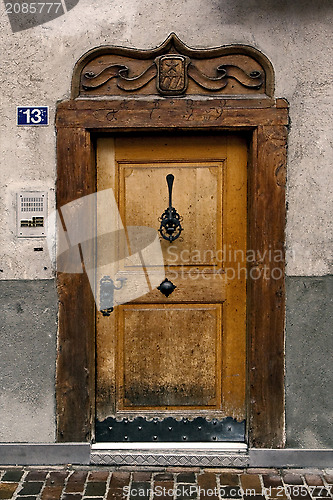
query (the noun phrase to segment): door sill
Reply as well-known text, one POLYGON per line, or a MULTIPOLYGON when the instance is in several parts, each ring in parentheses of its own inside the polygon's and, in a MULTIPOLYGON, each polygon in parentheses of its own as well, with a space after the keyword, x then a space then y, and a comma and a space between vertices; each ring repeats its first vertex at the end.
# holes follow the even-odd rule
POLYGON ((166 467, 170 466, 183 467, 195 466, 200 467, 222 467, 243 468, 248 466, 249 460, 247 445, 243 443, 146 443, 125 443, 97 443, 92 445, 91 454, 91 465, 126 466, 139 466, 166 467))
POLYGON ((96 443, 92 444, 92 451, 97 450, 105 451, 110 450, 183 450, 218 451, 237 453, 246 453, 248 448, 246 444, 237 442, 233 443, 219 442, 215 443, 205 442, 200 443, 196 442, 187 443, 173 442, 161 442, 157 443, 147 442, 135 442, 129 443, 119 442, 117 443, 111 442, 105 443, 96 443))

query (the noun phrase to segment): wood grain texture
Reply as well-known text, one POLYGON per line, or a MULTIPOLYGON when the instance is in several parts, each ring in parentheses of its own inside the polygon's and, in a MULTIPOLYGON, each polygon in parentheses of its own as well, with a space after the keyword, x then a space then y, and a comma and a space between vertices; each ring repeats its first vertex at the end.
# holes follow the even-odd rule
POLYGON ((249 248, 255 249, 257 258, 251 263, 250 270, 248 309, 249 348, 248 353, 249 393, 249 426, 250 444, 254 447, 282 447, 284 443, 284 323, 285 297, 284 268, 285 187, 281 181, 281 173, 286 169, 286 146, 287 132, 285 127, 258 127, 254 135, 250 173, 249 248))
POLYGON ((120 130, 141 129, 172 129, 180 127, 185 128, 193 127, 200 129, 220 127, 255 127, 259 125, 288 125, 288 113, 286 108, 264 107, 251 107, 249 102, 245 107, 238 102, 232 104, 226 99, 193 100, 184 98, 167 100, 158 99, 140 100, 128 99, 124 100, 90 101, 70 101, 59 105, 57 116, 57 126, 66 127, 81 127, 84 122, 88 128, 99 130, 115 129, 120 130))
MULTIPOLYGON (((116 387, 115 369, 116 363, 115 355, 116 353, 116 335, 110 335, 110 331, 116 331, 117 325, 117 316, 113 313, 108 319, 97 313, 96 316, 96 329, 99 333, 96 337, 96 341, 95 352, 99 353, 96 357, 96 372, 101 374, 101 380, 109 381, 106 384, 99 383, 95 390, 96 417, 99 419, 105 415, 106 410, 115 411, 115 404, 112 408, 112 403, 115 403, 116 387)), ((115 141, 110 137, 101 137, 97 139, 96 156, 96 186, 100 190, 112 189, 116 199, 118 198, 118 192, 116 188, 117 182, 115 175, 116 171, 115 164, 115 141)), ((101 265, 101 261, 106 253, 110 251, 110 245, 107 240, 104 246, 100 240, 97 252, 97 268, 101 265)), ((97 277, 98 282, 103 275, 97 277)), ((110 242, 113 247, 115 242, 110 242)), ((92 399, 91 403, 93 406, 94 402, 92 399)))
MULTIPOLYGON (((166 273, 168 277, 177 288, 173 292, 167 299, 162 296, 160 291, 155 287, 147 293, 135 299, 135 303, 159 303, 163 302, 172 303, 190 303, 194 296, 198 302, 205 303, 220 303, 226 301, 226 277, 222 267, 214 268, 192 266, 182 267, 168 267, 166 273)), ((134 288, 146 280, 146 274, 142 271, 127 271, 123 270, 118 273, 119 277, 124 277, 128 280, 129 286, 134 288)), ((117 295, 117 299, 122 304, 122 289, 117 295)), ((149 275, 151 276, 155 273, 150 271, 149 275)), ((152 278, 151 281, 156 282, 152 278)))
MULTIPOLYGON (((95 162, 90 140, 90 130, 112 133, 131 130, 171 130, 177 127, 186 130, 241 130, 248 131, 251 148, 248 185, 249 208, 248 213, 248 248, 261 251, 269 246, 284 250, 285 198, 283 184, 285 175, 288 114, 288 106, 285 100, 265 101, 208 99, 200 102, 183 99, 156 99, 149 102, 129 100, 119 101, 108 99, 103 101, 69 101, 59 104, 57 113, 58 145, 58 173, 57 194, 59 206, 94 189, 95 175, 95 162)), ((249 445, 257 447, 281 447, 284 443, 284 392, 283 388, 284 366, 284 262, 284 258, 277 265, 283 272, 282 278, 268 283, 262 279, 249 280, 247 296, 248 354, 248 391, 249 445)), ((90 342, 94 335, 94 309, 87 279, 82 275, 63 276, 58 274, 59 296, 59 343, 57 369, 57 441, 85 441, 90 439, 92 417, 94 409, 94 396, 92 370, 93 349, 90 342)), ((264 259, 253 264, 253 268, 261 268, 264 259)))
POLYGON ((145 410, 153 411, 157 415, 164 411, 166 416, 174 416, 172 410, 183 411, 183 415, 187 416, 187 409, 197 410, 197 414, 200 415, 200 409, 221 410, 221 345, 223 341, 221 337, 221 304, 191 304, 124 305, 120 307, 120 321, 118 391, 118 410, 137 410, 139 415, 145 410))
MULTIPOLYGON (((57 278, 59 302, 59 326, 56 377, 57 417, 57 438, 58 442, 90 441, 92 428, 93 414, 93 407, 91 403, 94 397, 94 341, 95 306, 88 279, 86 274, 76 274, 58 273, 57 278)), ((90 140, 90 135, 85 129, 65 130, 58 130, 58 150, 57 208, 59 209, 67 203, 95 191, 95 175, 92 166, 92 148, 90 140)))
POLYGON ((223 348, 224 370, 227 375, 224 380, 223 390, 224 406, 227 414, 239 419, 247 417, 244 402, 246 398, 246 313, 247 303, 246 291, 247 287, 246 264, 247 238, 247 185, 248 181, 247 162, 248 153, 245 139, 241 136, 227 135, 227 156, 225 182, 224 202, 223 247, 225 251, 224 262, 224 268, 226 272, 226 302, 224 306, 224 330, 229 333, 225 337, 223 348), (236 413, 235 408, 243 408, 242 412, 236 413))
POLYGON ((145 410, 169 416, 184 409, 191 409, 191 415, 182 410, 184 416, 199 415, 203 409, 208 416, 231 416, 241 421, 245 418, 246 332, 246 276, 237 272, 238 263, 245 271, 247 182, 246 178, 247 146, 244 138, 228 134, 180 135, 130 136, 109 138, 109 158, 106 138, 99 139, 97 145, 98 187, 114 186, 124 226, 145 226, 159 228, 158 217, 169 203, 165 176, 170 172, 175 175, 173 198, 176 207, 183 217, 184 235, 181 241, 162 244, 166 276, 177 286, 176 290, 167 298, 156 288, 160 281, 147 293, 135 293, 146 288, 146 276, 139 262, 118 270, 117 276, 126 277, 126 286, 115 294, 115 302, 121 304, 127 302, 129 295, 135 297, 132 308, 121 306, 114 311, 112 321, 97 314, 97 414, 100 421, 109 416, 121 417, 125 411, 131 410, 130 417, 141 416, 145 410), (203 309, 221 307, 225 301, 224 312, 216 325, 208 322, 203 309), (190 355, 178 356, 176 364, 169 349, 183 340, 190 355), (197 337, 210 339, 210 348, 201 353, 197 337), (159 362, 150 347, 150 340, 154 346, 157 338, 159 346, 159 362), (197 377, 198 365, 216 367, 216 371, 211 368, 197 377), (213 398, 213 389, 207 390, 209 377, 219 388, 213 398), (154 370, 159 373, 163 369, 153 388, 149 385, 154 379, 154 370), (233 249, 241 253, 241 259, 233 259, 233 249), (177 395, 178 370, 182 373, 177 395), (123 311, 129 311, 131 322, 123 311), (139 399, 135 403, 134 392, 139 399), (117 393, 117 405, 113 402, 117 393), (144 405, 144 393, 148 401, 144 405), (119 323, 115 318, 120 315, 119 323))
MULTIPOLYGON (((166 181, 166 175, 170 173, 174 175, 173 198, 177 211, 183 217, 182 226, 187 229, 187 238, 180 238, 172 244, 162 239, 161 244, 165 264, 171 266, 184 265, 186 260, 192 260, 191 265, 210 265, 217 262, 216 257, 217 253, 222 247, 222 202, 223 180, 223 161, 203 161, 204 156, 210 156, 209 140, 201 139, 205 145, 205 150, 199 158, 189 160, 188 156, 194 156, 196 148, 192 147, 189 155, 185 148, 187 138, 178 137, 179 142, 177 149, 174 144, 170 144, 169 151, 169 159, 162 160, 160 150, 152 162, 132 163, 119 164, 119 175, 121 186, 120 206, 123 223, 127 226, 146 226, 158 229, 158 218, 164 211, 168 205, 168 193, 166 181), (190 232, 200 231, 200 237, 188 238, 190 232), (170 157, 179 154, 179 162, 174 162, 170 157)), ((195 141, 201 141, 199 136, 195 141)), ((158 148, 154 145, 154 151, 158 148)))

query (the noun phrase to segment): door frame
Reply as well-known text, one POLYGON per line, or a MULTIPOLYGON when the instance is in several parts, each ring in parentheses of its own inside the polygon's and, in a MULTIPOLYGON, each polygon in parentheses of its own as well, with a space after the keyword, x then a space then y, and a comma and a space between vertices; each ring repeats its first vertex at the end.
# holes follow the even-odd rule
MULTIPOLYGON (((57 108, 56 124, 57 132, 57 208, 76 199, 96 192, 95 135, 101 133, 137 132, 192 131, 247 133, 249 144, 248 171, 248 228, 247 248, 253 250, 257 258, 248 263, 247 300, 247 433, 249 446, 259 448, 280 448, 284 446, 285 413, 284 408, 284 337, 285 315, 285 221, 286 215, 285 198, 288 104, 283 98, 259 103, 250 98, 241 100, 204 97, 200 99, 183 98, 132 98, 126 96, 118 98, 90 99, 72 99, 60 103, 57 108), (272 259, 272 251, 278 251, 282 258, 277 261, 272 259)), ((57 442, 91 442, 94 422, 95 406, 95 303, 86 274, 69 274, 57 272, 57 284, 59 300, 57 361, 56 374, 57 442)))

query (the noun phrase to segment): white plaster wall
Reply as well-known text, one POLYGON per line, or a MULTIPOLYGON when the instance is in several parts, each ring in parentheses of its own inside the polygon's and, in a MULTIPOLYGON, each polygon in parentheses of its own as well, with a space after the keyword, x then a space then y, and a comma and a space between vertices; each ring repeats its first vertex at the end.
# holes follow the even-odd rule
POLYGON ((1 2, 1 93, 0 138, 1 157, 0 176, 0 279, 20 279, 51 278, 53 273, 44 240, 17 239, 15 223, 15 193, 21 189, 49 191, 49 208, 54 209, 55 167, 56 163, 54 118, 57 101, 69 98, 71 76, 74 64, 83 53, 94 47, 105 44, 149 48, 158 46, 172 30, 187 44, 194 47, 208 47, 234 43, 250 44, 265 53, 272 62, 276 73, 276 97, 285 97, 289 100, 291 123, 288 157, 288 202, 287 241, 288 259, 287 274, 292 275, 323 275, 332 273, 332 130, 333 114, 330 108, 332 100, 332 25, 333 3, 329 0, 314 1, 266 0, 93 0, 80 0, 79 4, 65 15, 46 24, 13 34, 1 2), (16 105, 48 105, 50 109, 50 126, 38 128, 16 127, 16 105), (33 252, 36 247, 45 246, 45 252, 33 252))

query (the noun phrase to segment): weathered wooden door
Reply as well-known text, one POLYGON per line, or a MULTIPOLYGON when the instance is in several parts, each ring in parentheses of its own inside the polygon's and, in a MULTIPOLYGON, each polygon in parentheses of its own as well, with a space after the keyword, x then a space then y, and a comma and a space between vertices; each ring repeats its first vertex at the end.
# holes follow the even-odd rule
MULTIPOLYGON (((148 282, 148 291, 124 304, 125 287, 138 287, 143 275, 147 280, 147 261, 139 269, 125 263, 121 256, 116 257, 126 238, 118 237, 116 250, 102 243, 98 249, 97 264, 111 251, 118 276, 126 277, 122 290, 114 292, 115 308, 109 317, 97 312, 97 364, 96 441, 245 441, 246 307, 247 162, 246 138, 234 135, 176 135, 100 137, 97 142, 97 183, 99 191, 112 188, 118 207, 125 233, 128 226, 145 226, 159 230, 159 218, 168 205, 167 174, 174 174, 172 203, 182 218, 182 235, 172 243, 161 239, 165 277, 177 287, 167 298, 148 282)), ((101 266, 97 273, 97 287, 105 269, 101 266)), ((154 272, 161 272, 154 261, 151 266, 154 272)))

